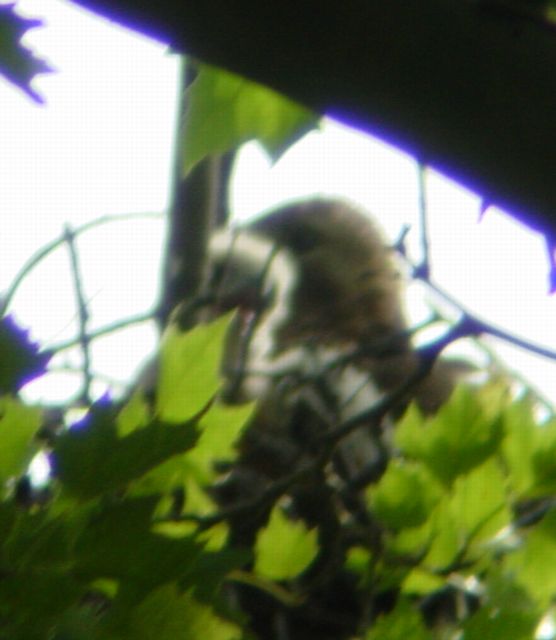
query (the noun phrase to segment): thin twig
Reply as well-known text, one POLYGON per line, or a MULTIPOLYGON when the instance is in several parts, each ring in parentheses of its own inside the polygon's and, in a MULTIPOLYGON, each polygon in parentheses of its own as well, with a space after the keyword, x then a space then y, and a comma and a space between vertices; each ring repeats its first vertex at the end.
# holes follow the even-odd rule
POLYGON ((496 372, 505 374, 510 376, 512 380, 521 385, 526 390, 528 395, 533 399, 535 403, 542 407, 547 411, 549 415, 554 415, 556 408, 554 402, 547 397, 524 376, 519 372, 511 367, 499 357, 495 350, 483 341, 475 338, 474 343, 478 349, 488 357, 489 361, 488 367, 496 372))
POLYGON ((79 325, 78 337, 83 357, 83 386, 81 394, 81 398, 84 404, 90 404, 91 400, 91 394, 90 394, 93 377, 91 364, 90 343, 90 337, 88 333, 88 329, 89 313, 87 305, 87 301, 83 291, 82 280, 79 261, 75 244, 75 236, 69 226, 66 226, 64 233, 69 253, 73 283, 77 306, 79 325))
MULTIPOLYGON (((116 321, 98 329, 89 332, 88 337, 90 341, 133 325, 142 323, 154 319, 157 313, 157 308, 131 316, 121 320, 116 321)), ((50 347, 44 348, 44 352, 52 355, 80 344, 79 336, 62 342, 57 343, 50 347)))
POLYGON ((310 461, 305 461, 290 473, 276 480, 269 485, 256 497, 239 503, 210 515, 183 514, 177 517, 159 519, 159 521, 187 521, 197 523, 201 530, 207 529, 229 519, 250 515, 273 503, 288 491, 291 487, 310 475, 325 467, 330 460, 338 443, 345 437, 357 429, 370 423, 377 424, 406 397, 409 392, 426 377, 440 352, 454 341, 469 335, 470 327, 463 321, 452 329, 441 339, 421 352, 420 364, 414 373, 399 387, 386 395, 369 409, 358 414, 331 428, 319 438, 320 450, 317 456, 310 461))
POLYGON ((325 441, 336 443, 364 424, 378 426, 386 415, 398 406, 402 401, 406 400, 409 393, 428 375, 438 356, 450 344, 460 339, 474 334, 474 328, 465 319, 452 328, 440 339, 423 349, 416 350, 420 356, 417 367, 413 373, 398 387, 384 396, 369 408, 349 418, 323 435, 325 441))
POLYGON ((241 363, 232 370, 226 371, 231 375, 237 375, 239 371, 243 376, 250 375, 264 377, 270 380, 279 380, 286 377, 296 381, 299 386, 315 383, 334 370, 356 363, 363 358, 381 358, 407 353, 404 349, 402 353, 398 346, 401 338, 408 338, 440 321, 444 320, 440 314, 434 311, 431 317, 406 330, 399 331, 370 345, 359 346, 338 355, 323 363, 320 370, 316 372, 305 372, 300 369, 299 364, 289 365, 283 367, 268 370, 262 369, 242 367, 241 363))
POLYGON ((209 239, 216 226, 228 217, 228 185, 232 167, 232 158, 230 154, 207 156, 184 174, 184 163, 185 153, 189 140, 187 109, 189 92, 188 88, 198 75, 198 69, 190 58, 182 59, 180 78, 180 94, 174 143, 173 162, 168 219, 167 245, 164 252, 161 289, 162 299, 158 320, 161 327, 165 325, 173 310, 181 302, 197 296, 207 279, 209 269, 208 250, 209 239))
MULTIPOLYGON (((556 361, 556 351, 536 345, 530 341, 520 338, 479 319, 470 312, 457 300, 433 281, 430 272, 430 244, 428 228, 425 175, 426 165, 420 162, 418 164, 419 204, 422 250, 421 264, 416 265, 408 258, 404 243, 407 232, 405 227, 396 248, 411 268, 413 278, 420 280, 426 284, 434 291, 458 310, 470 324, 475 325, 475 335, 488 334, 531 352, 556 361)), ((556 259, 552 252, 551 257, 553 264, 556 259)), ((481 206, 485 208, 485 200, 481 206)), ((550 286, 556 286, 552 281, 550 286)), ((554 243, 551 250, 554 251, 554 243)))
POLYGON ((421 259, 418 270, 422 278, 428 279, 430 276, 430 242, 429 237, 428 214, 427 194, 426 183, 426 174, 427 166, 420 161, 417 166, 418 170, 418 198, 420 225, 421 242, 422 252, 421 259))
MULTIPOLYGON (((94 371, 92 371, 95 380, 103 383, 110 387, 118 387, 123 391, 128 390, 129 385, 108 375, 94 371)), ((74 366, 67 364, 62 364, 60 365, 50 366, 48 370, 48 374, 59 373, 65 373, 75 375, 83 375, 83 370, 82 366, 74 366)))
POLYGON ((242 501, 232 506, 209 515, 184 514, 174 517, 166 518, 162 517, 154 522, 185 521, 197 523, 200 529, 204 530, 230 519, 252 514, 271 504, 287 492, 290 487, 313 473, 323 464, 322 459, 318 457, 309 462, 305 462, 292 472, 276 480, 267 486, 259 495, 252 499, 242 501))
MULTIPOLYGON (((8 309, 18 289, 22 282, 34 268, 52 252, 66 243, 66 237, 64 233, 61 236, 43 246, 24 263, 23 267, 19 270, 6 293, 0 300, 0 316, 4 315, 8 309)), ((162 214, 149 212, 142 212, 138 213, 133 213, 114 215, 105 215, 88 222, 74 229, 71 233, 76 237, 89 230, 108 223, 124 221, 131 219, 144 218, 162 219, 162 214)))
POLYGON ((502 329, 497 328, 490 324, 479 319, 464 307, 465 306, 430 278, 424 278, 420 275, 418 267, 413 274, 415 278, 421 280, 428 285, 431 289, 459 311, 469 323, 474 325, 475 329, 472 335, 489 334, 528 351, 552 360, 556 360, 556 351, 545 347, 541 347, 527 340, 518 337, 502 329))
MULTIPOLYGON (((265 309, 264 298, 264 287, 273 261, 278 251, 278 247, 275 245, 270 252, 258 277, 258 281, 256 285, 257 295, 257 303, 244 335, 241 338, 238 360, 234 369, 232 380, 228 391, 229 397, 233 398, 238 396, 240 390, 245 378, 246 372, 246 367, 249 354, 249 350, 257 328, 261 315, 265 309)), ((230 250, 233 251, 233 244, 230 250)))

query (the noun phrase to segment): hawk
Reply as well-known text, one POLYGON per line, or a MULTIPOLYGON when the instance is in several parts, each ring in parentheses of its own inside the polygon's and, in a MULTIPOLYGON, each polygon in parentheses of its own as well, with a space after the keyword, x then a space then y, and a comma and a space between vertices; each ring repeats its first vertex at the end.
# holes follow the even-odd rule
MULTIPOLYGON (((208 276, 202 292, 202 321, 235 308, 221 367, 225 383, 221 399, 229 404, 256 399, 258 404, 251 423, 239 445, 239 457, 213 493, 220 504, 228 510, 232 544, 252 547, 257 533, 280 495, 290 518, 300 518, 319 531, 319 557, 305 577, 310 595, 305 604, 288 612, 289 638, 352 638, 358 617, 357 588, 342 568, 344 552, 360 539, 366 546, 375 534, 362 489, 382 475, 391 454, 389 438, 392 423, 412 397, 403 398, 380 423, 364 417, 380 399, 400 388, 419 368, 419 360, 403 310, 403 285, 392 250, 369 215, 342 200, 318 198, 279 207, 236 229, 215 231, 210 243, 208 276), (341 435, 339 430, 360 415, 361 423, 341 435), (341 621, 315 626, 315 613, 320 609, 319 619, 341 621), (233 510, 234 505, 247 505, 254 508, 233 510), (345 601, 338 600, 338 593, 350 594, 345 601)), ((448 398, 455 382, 449 363, 440 361, 411 393, 422 411, 432 413, 448 398)), ((236 593, 244 609, 252 615, 254 629, 264 637, 274 637, 267 627, 277 608, 247 586, 236 593)), ((178 322, 183 309, 174 316, 178 322)))
MULTIPOLYGON (((210 244, 210 276, 207 286, 215 308, 221 311, 237 307, 236 335, 230 339, 227 360, 228 372, 241 370, 253 385, 258 371, 261 387, 274 383, 279 371, 295 365, 307 365, 318 355, 321 361, 351 354, 350 363, 370 375, 377 389, 383 392, 397 389, 417 368, 420 362, 411 342, 411 334, 403 310, 403 286, 393 253, 375 224, 366 213, 339 199, 313 199, 280 207, 233 231, 216 232, 210 244)), ((414 398, 425 413, 433 412, 446 401, 451 392, 458 367, 442 360, 414 391, 414 398)), ((257 389, 244 389, 245 396, 257 395, 257 389)))

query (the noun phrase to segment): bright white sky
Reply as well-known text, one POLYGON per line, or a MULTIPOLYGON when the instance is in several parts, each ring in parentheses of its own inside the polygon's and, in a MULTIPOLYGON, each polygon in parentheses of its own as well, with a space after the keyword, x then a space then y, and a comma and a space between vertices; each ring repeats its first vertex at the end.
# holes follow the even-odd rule
MULTIPOLYGON (((0 79, 0 101, 3 126, 0 130, 0 211, 2 215, 0 242, 0 290, 6 289, 19 268, 34 251, 61 234, 65 222, 75 226, 103 215, 137 212, 163 212, 167 203, 175 109, 177 62, 164 47, 107 23, 61 0, 19 0, 19 12, 46 19, 48 25, 25 39, 59 70, 35 83, 48 102, 46 107, 38 107, 0 79)), ((547 296, 547 266, 542 240, 492 209, 478 223, 479 198, 434 173, 427 180, 434 279, 474 313, 520 336, 556 349, 556 296, 547 296)), ((418 229, 417 171, 413 161, 393 148, 341 126, 327 122, 322 131, 311 133, 272 168, 256 144, 248 144, 238 164, 231 206, 237 218, 246 218, 284 199, 316 193, 347 196, 373 212, 389 236, 396 239, 404 223, 418 229)), ((148 309, 156 299, 159 262, 164 239, 163 221, 145 219, 106 225, 82 236, 78 243, 93 328, 148 309)), ((11 308, 41 343, 52 344, 71 338, 76 332, 76 313, 66 252, 62 248, 42 263, 24 283, 11 308)), ((155 333, 147 326, 122 331, 94 343, 94 370, 119 381, 129 380, 155 343, 155 333)), ((548 397, 556 398, 556 364, 501 345, 500 354, 548 397)), ((73 376, 60 372, 30 386, 30 397, 60 401, 78 388, 73 376)), ((79 365, 79 351, 72 351, 55 361, 58 368, 79 365)), ((423 306, 412 304, 413 317, 423 317, 423 306)))

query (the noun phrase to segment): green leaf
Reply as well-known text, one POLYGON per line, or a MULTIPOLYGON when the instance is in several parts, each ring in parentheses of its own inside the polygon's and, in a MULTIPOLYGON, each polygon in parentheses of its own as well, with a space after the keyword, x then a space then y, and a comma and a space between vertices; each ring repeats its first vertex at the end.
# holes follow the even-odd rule
POLYGON ((518 498, 526 498, 542 496, 556 492, 556 418, 551 420, 540 426, 535 419, 533 401, 526 396, 513 404, 505 410, 506 436, 502 447, 503 457, 508 469, 511 486, 518 498))
POLYGON ((525 542, 522 547, 512 554, 506 557, 506 567, 514 577, 515 582, 523 587, 532 598, 542 607, 546 607, 556 596, 556 572, 554 568, 554 560, 556 556, 556 511, 552 510, 543 520, 528 533, 525 542))
POLYGON ((433 640, 433 636, 425 627, 421 616, 408 600, 400 599, 394 610, 386 615, 379 617, 372 629, 365 636, 365 640, 433 640))
POLYGON ((8 638, 35 639, 46 640, 51 637, 49 631, 66 610, 76 604, 84 595, 86 587, 73 572, 73 545, 79 530, 79 514, 72 513, 72 518, 52 517, 51 509, 43 509, 37 512, 30 512, 16 508, 10 503, 3 503, 0 509, 2 579, 0 583, 0 614, 2 630, 8 638))
POLYGON ((206 156, 224 152, 256 137, 275 159, 300 137, 316 126, 318 119, 317 115, 275 91, 227 71, 203 64, 197 77, 188 89, 184 131, 186 131, 184 167, 186 173, 206 156))
POLYGON ((8 478, 24 473, 32 457, 37 449, 37 445, 32 441, 41 423, 41 414, 39 409, 26 406, 15 399, 6 396, 0 399, 0 481, 2 485, 8 478))
POLYGON ((456 389, 448 403, 442 407, 438 413, 424 423, 414 406, 401 422, 395 433, 395 442, 406 455, 423 461, 436 476, 447 485, 451 484, 457 477, 480 465, 497 451, 504 435, 504 423, 500 399, 496 397, 491 388, 486 388, 479 391, 460 385, 456 389))
POLYGON ((65 567, 70 563, 72 546, 79 531, 79 518, 83 516, 74 510, 71 521, 61 516, 53 518, 47 509, 36 513, 20 511, 9 536, 4 539, 3 552, 5 561, 20 569, 25 568, 29 570, 42 570, 46 568, 65 567))
POLYGON ((509 479, 512 488, 518 496, 525 496, 534 486, 538 481, 533 463, 533 455, 539 446, 541 438, 546 442, 546 434, 551 433, 555 443, 556 441, 556 429, 547 425, 541 430, 534 419, 532 402, 526 397, 506 408, 504 412, 505 416, 506 432, 502 447, 503 458, 509 471, 509 479))
POLYGON ((19 513, 14 501, 0 501, 0 541, 3 541, 4 545, 18 518, 19 513))
POLYGON ((355 546, 348 549, 346 555, 346 566, 350 571, 362 574, 368 570, 372 557, 371 552, 363 547, 355 546))
POLYGON ((436 571, 441 570, 451 565, 460 554, 467 542, 466 531, 462 531, 452 513, 449 498, 441 502, 436 508, 432 517, 430 528, 425 528, 428 535, 428 544, 423 548, 428 550, 422 564, 429 571, 436 571))
POLYGON ((496 460, 489 460, 480 467, 456 480, 449 495, 438 506, 433 517, 436 534, 424 563, 430 566, 442 568, 448 565, 464 551, 467 559, 475 554, 482 554, 488 550, 493 538, 511 522, 512 516, 508 503, 503 475, 496 460))
POLYGON ((439 590, 446 586, 446 578, 435 574, 420 567, 417 567, 408 574, 403 583, 402 588, 403 593, 407 594, 424 596, 439 590))
POLYGON ((535 450, 530 459, 534 476, 534 486, 536 494, 548 494, 556 492, 556 419, 552 419, 550 422, 537 429, 537 440, 535 450))
POLYGON ((488 639, 521 640, 529 640, 535 637, 535 629, 539 620, 532 619, 531 615, 525 612, 516 611, 509 609, 501 609, 484 606, 464 624, 464 636, 465 640, 484 640, 488 639))
MULTIPOLYGON (((215 402, 202 417, 198 426, 201 434, 199 440, 194 447, 182 455, 175 456, 146 474, 134 487, 134 491, 144 494, 160 493, 169 495, 178 488, 183 488, 185 498, 182 511, 192 514, 203 515, 215 512, 215 504, 206 489, 217 481, 219 475, 216 462, 231 462, 238 456, 234 446, 253 411, 255 405, 228 406, 215 402)), ((221 538, 226 533, 223 524, 221 528, 213 527, 205 534, 221 538)), ((189 530, 193 526, 189 523, 189 530)))
POLYGON ((175 585, 169 584, 161 587, 154 591, 138 606, 133 609, 129 626, 120 638, 134 640, 151 640, 155 637, 159 640, 239 640, 244 637, 242 631, 237 625, 218 616, 211 607, 198 601, 189 593, 180 593, 175 585))
MULTIPOLYGON (((208 602, 213 601, 219 596, 223 580, 234 570, 239 570, 252 560, 252 555, 247 548, 233 548, 229 546, 216 552, 204 551, 199 557, 194 567, 187 577, 186 586, 195 587, 195 595, 197 599, 208 602)), ((180 584, 184 587, 184 580, 180 584)))
POLYGON ((441 497, 442 489, 423 465, 393 461, 389 465, 379 484, 368 491, 372 509, 376 517, 389 527, 395 530, 420 526, 427 520, 434 506, 441 497))
POLYGON ((265 577, 275 580, 284 580, 295 577, 306 569, 315 558, 318 552, 317 532, 315 529, 309 530, 302 522, 295 522, 287 518, 280 507, 276 506, 272 512, 268 525, 258 533, 255 548, 255 571, 265 577))
POLYGON ((515 584, 510 576, 501 572, 498 568, 491 567, 483 586, 485 593, 485 599, 482 607, 463 624, 465 640, 482 640, 486 638, 516 640, 529 640, 535 637, 535 630, 544 611, 535 606, 524 589, 515 584))
POLYGON ((104 578, 116 579, 120 581, 119 595, 133 600, 141 598, 152 589, 172 580, 182 579, 192 570, 201 551, 201 547, 192 537, 170 538, 152 532, 152 515, 158 501, 158 496, 128 499, 98 506, 92 511, 89 519, 75 545, 77 572, 89 580, 104 578))
POLYGON ((144 393, 140 390, 136 390, 123 407, 117 416, 116 421, 117 433, 121 438, 138 429, 143 428, 149 424, 152 418, 151 409, 145 398, 144 393))
POLYGON ((199 425, 201 433, 198 443, 184 457, 185 461, 195 473, 196 478, 199 483, 207 484, 213 482, 216 478, 214 467, 214 461, 231 462, 237 458, 237 451, 235 446, 247 426, 256 407, 255 402, 236 406, 227 406, 221 403, 214 403, 202 418, 199 425))
POLYGON ((44 102, 39 94, 31 87, 30 83, 36 74, 49 72, 53 70, 46 62, 35 57, 32 52, 21 44, 21 40, 28 30, 43 25, 41 20, 23 18, 14 12, 14 3, 0 6, 0 73, 35 101, 40 103, 44 102))
POLYGON ((396 555, 421 557, 425 550, 430 546, 434 531, 433 522, 436 509, 432 512, 431 517, 422 526, 402 529, 389 541, 389 549, 396 555))
POLYGON ((191 331, 184 333, 176 325, 171 325, 166 331, 162 342, 157 387, 157 412, 161 419, 167 422, 182 422, 199 413, 214 397, 220 386, 220 363, 231 314, 227 314, 208 325, 199 325, 191 331))
POLYGON ((76 425, 57 439, 54 449, 54 465, 57 477, 69 493, 81 499, 87 499, 121 487, 141 477, 147 472, 171 457, 182 453, 192 447, 198 439, 197 418, 181 424, 172 424, 156 421, 123 437, 118 436, 116 411, 113 407, 99 404, 92 407, 88 415, 81 424, 76 425))
POLYGON ((12 573, 5 572, 0 583, 0 601, 2 605, 2 634, 4 638, 27 640, 41 639, 48 640, 52 637, 51 630, 61 615, 84 595, 84 589, 66 569, 12 573))
POLYGON ((44 373, 49 360, 51 356, 37 353, 39 349, 36 344, 30 341, 28 331, 21 329, 9 315, 0 320, 0 393, 15 393, 26 383, 44 373))
POLYGON ((461 531, 475 543, 489 540, 511 523, 512 516, 507 497, 504 477, 496 460, 489 460, 465 476, 459 477, 454 484, 450 505, 451 512, 461 531))

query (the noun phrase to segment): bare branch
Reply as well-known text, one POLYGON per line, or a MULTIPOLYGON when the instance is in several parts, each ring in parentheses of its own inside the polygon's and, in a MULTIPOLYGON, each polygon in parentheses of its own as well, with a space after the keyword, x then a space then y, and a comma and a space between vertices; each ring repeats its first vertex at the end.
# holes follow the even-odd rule
POLYGON ((264 287, 272 262, 275 257, 278 250, 276 245, 269 254, 258 278, 258 282, 256 288, 259 299, 259 304, 257 304, 255 310, 250 319, 247 329, 240 338, 239 352, 237 361, 234 370, 229 372, 231 380, 227 393, 228 398, 237 398, 244 382, 247 371, 247 363, 251 343, 254 337, 261 314, 264 310, 264 304, 261 304, 264 298, 264 287))
POLYGON ((227 216, 227 191, 231 168, 231 156, 211 156, 203 160, 185 177, 183 165, 184 149, 188 132, 183 130, 183 121, 186 104, 186 88, 194 80, 196 73, 194 66, 188 61, 186 66, 182 66, 182 93, 178 111, 178 123, 175 141, 171 204, 169 209, 168 242, 165 253, 165 263, 163 267, 162 300, 159 319, 161 326, 165 325, 172 310, 181 302, 195 297, 199 292, 206 275, 207 261, 206 251, 210 235, 214 229, 227 216))
MULTIPOLYGON (((157 308, 128 317, 109 324, 96 330, 89 332, 88 336, 90 341, 125 328, 151 320, 155 319, 157 315, 157 308)), ((57 353, 75 346, 79 344, 79 338, 77 337, 54 345, 45 349, 46 353, 56 354, 57 353)))
POLYGON ((93 379, 90 349, 90 337, 88 334, 88 323, 90 316, 87 305, 87 301, 83 289, 79 260, 75 243, 75 236, 68 225, 64 233, 69 253, 73 283, 78 313, 79 326, 78 337, 83 357, 83 387, 80 395, 83 403, 87 405, 91 403, 91 397, 90 392, 93 379))
POLYGON ((417 367, 400 386, 387 394, 376 403, 368 409, 346 420, 341 424, 331 429, 323 436, 324 440, 335 444, 358 428, 364 425, 378 427, 385 416, 406 400, 413 389, 429 374, 434 363, 442 351, 450 344, 460 339, 474 334, 474 328, 464 319, 452 328, 441 338, 423 349, 417 350, 420 356, 417 367))
MULTIPOLYGON (((66 237, 64 232, 62 235, 45 245, 26 261, 15 277, 11 285, 6 293, 0 300, 0 316, 4 315, 8 309, 20 285, 33 269, 52 252, 66 243, 66 237)), ((74 229, 71 233, 76 237, 94 228, 109 223, 126 221, 132 219, 144 218, 157 219, 162 219, 161 213, 144 212, 115 215, 105 215, 88 222, 74 229)))
POLYGON ((426 174, 427 168, 425 164, 420 162, 417 164, 418 174, 418 197, 420 224, 420 228, 422 252, 418 269, 422 277, 428 279, 430 276, 430 243, 429 239, 428 212, 426 182, 426 174))
POLYGON ((556 360, 556 351, 548 348, 539 346, 532 342, 518 337, 502 329, 496 327, 479 319, 464 307, 465 306, 437 284, 430 278, 426 279, 420 276, 418 267, 414 272, 414 277, 423 281, 435 292, 457 309, 463 316, 469 326, 474 328, 468 335, 475 335, 486 334, 491 335, 530 352, 552 360, 556 360))

